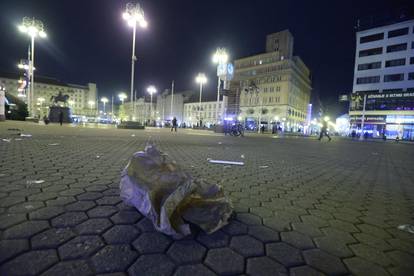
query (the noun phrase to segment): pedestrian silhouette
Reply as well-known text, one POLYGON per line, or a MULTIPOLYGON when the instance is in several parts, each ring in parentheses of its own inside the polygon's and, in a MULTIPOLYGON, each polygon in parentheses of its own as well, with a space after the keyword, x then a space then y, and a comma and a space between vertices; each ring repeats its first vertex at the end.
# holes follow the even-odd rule
POLYGON ((329 138, 329 141, 331 141, 331 137, 329 135, 327 131, 328 129, 328 125, 327 121, 323 121, 321 130, 320 135, 318 140, 320 141, 323 137, 324 135, 329 138))
POLYGON ((63 121, 63 113, 64 112, 60 111, 59 118, 59 122, 62 127, 63 121))
POLYGON ((175 116, 172 121, 171 133, 174 129, 176 133, 177 131, 177 120, 175 116))

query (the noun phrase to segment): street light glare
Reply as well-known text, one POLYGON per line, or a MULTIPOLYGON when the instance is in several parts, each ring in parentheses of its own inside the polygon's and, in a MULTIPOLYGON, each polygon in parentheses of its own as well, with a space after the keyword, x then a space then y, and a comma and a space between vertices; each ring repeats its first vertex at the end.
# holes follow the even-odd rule
POLYGON ((200 84, 205 84, 207 81, 207 79, 205 75, 206 74, 200 73, 196 76, 196 82, 200 84))
POLYGON ((146 20, 142 20, 144 21, 140 21, 140 23, 139 23, 141 27, 145 29, 146 27, 147 29, 148 23, 146 20))
POLYGON ((109 98, 103 97, 101 98, 101 102, 106 103, 110 100, 107 99, 109 98))
POLYGON ((40 31, 39 34, 40 37, 42 38, 46 38, 47 36, 47 35, 44 31, 40 31))
POLYGON ((147 88, 147 92, 152 95, 153 94, 157 92, 156 88, 154 88, 156 87, 152 85, 147 88))
POLYGON ((212 60, 213 60, 214 63, 223 64, 227 63, 229 57, 226 50, 223 48, 218 48, 213 56, 212 60))

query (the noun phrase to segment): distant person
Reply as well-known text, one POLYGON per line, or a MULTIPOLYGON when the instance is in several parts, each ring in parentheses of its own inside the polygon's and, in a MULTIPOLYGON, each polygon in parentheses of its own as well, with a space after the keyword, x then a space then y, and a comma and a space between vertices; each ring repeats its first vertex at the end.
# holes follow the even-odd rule
POLYGON ((351 134, 352 139, 355 139, 356 137, 356 132, 354 129, 351 134))
POLYGON ((318 138, 319 142, 323 137, 324 135, 328 137, 329 139, 329 141, 331 141, 331 137, 329 135, 327 131, 328 131, 328 123, 325 121, 323 121, 322 126, 320 133, 319 140, 318 138))
POLYGON ((176 133, 177 131, 177 120, 175 116, 172 121, 171 133, 174 129, 176 133))
POLYGON ((264 133, 265 129, 265 126, 263 124, 261 127, 261 133, 264 133))
POLYGON ((63 121, 63 113, 64 112, 60 111, 59 118, 59 122, 62 127, 63 121))
POLYGON ((49 124, 49 120, 46 115, 43 117, 43 120, 46 126, 47 125, 49 124))

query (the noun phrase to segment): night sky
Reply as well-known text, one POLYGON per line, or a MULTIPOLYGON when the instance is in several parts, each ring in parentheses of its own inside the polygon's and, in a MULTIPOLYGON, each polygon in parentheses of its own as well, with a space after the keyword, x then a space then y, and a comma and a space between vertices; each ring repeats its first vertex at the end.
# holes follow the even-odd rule
MULTIPOLYGON (((205 72, 210 80, 206 86, 206 93, 215 93, 216 78, 211 56, 218 46, 227 48, 233 59, 264 52, 266 34, 289 29, 295 37, 294 54, 300 56, 311 70, 313 79, 313 102, 320 98, 324 105, 333 112, 335 103, 339 94, 349 92, 352 88, 355 41, 355 27, 357 19, 380 15, 401 9, 414 9, 414 5, 404 0, 331 1, 287 0, 256 0, 252 1, 242 0, 201 1, 189 0, 145 0, 140 2, 143 6, 149 26, 146 30, 138 30, 137 37, 136 89, 141 96, 148 84, 154 84, 160 91, 170 87, 171 81, 175 80, 176 90, 198 89, 193 77, 199 72, 205 72)), ((20 59, 27 57, 28 37, 18 32, 17 27, 23 16, 33 16, 44 21, 48 39, 36 42, 35 66, 38 74, 57 78, 66 82, 80 84, 96 81, 99 91, 99 96, 117 94, 121 91, 129 92, 130 82, 130 65, 132 41, 132 29, 127 26, 121 16, 127 1, 113 0, 28 0, 3 0, 0 4, 2 34, 0 42, 0 71, 17 72, 16 65, 20 59)))

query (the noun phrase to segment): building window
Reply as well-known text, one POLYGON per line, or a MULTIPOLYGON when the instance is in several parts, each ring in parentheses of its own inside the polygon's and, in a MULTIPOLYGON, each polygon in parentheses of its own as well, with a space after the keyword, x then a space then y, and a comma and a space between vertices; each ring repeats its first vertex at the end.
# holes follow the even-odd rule
POLYGON ((409 74, 408 72, 408 80, 414 80, 414 72, 410 72, 409 74))
POLYGON ((414 64, 414 57, 411 57, 410 60, 410 64, 414 64))
POLYGON ((359 57, 362 57, 375 55, 382 54, 383 50, 382 47, 378 47, 380 48, 375 48, 364 50, 359 51, 359 57))
POLYGON ((376 83, 380 82, 380 76, 372 76, 368 77, 363 77, 357 78, 357 84, 361 84, 376 83))
POLYGON ((390 38, 404 35, 408 34, 409 29, 407 26, 406 28, 396 29, 398 30, 393 30, 388 32, 388 38, 390 38))
POLYGON ((360 64, 358 65, 358 69, 359 71, 366 70, 381 68, 381 62, 372 62, 374 63, 370 63, 360 64))
POLYGON ((414 40, 411 44, 411 48, 414 49, 414 40))
POLYGON ((389 75, 384 75, 384 82, 389 82, 400 81, 404 80, 404 74, 391 74, 389 75))
POLYGON ((360 44, 361 44, 374 41, 381 40, 384 38, 384 33, 379 33, 375 34, 366 36, 360 38, 360 44))
POLYGON ((386 61, 385 66, 386 67, 402 66, 405 65, 406 61, 404 57, 403 59, 399 59, 391 60, 386 61))
POLYGON ((399 44, 387 46, 387 53, 401 51, 403 51, 407 49, 407 43, 401 43, 403 44, 399 44))

